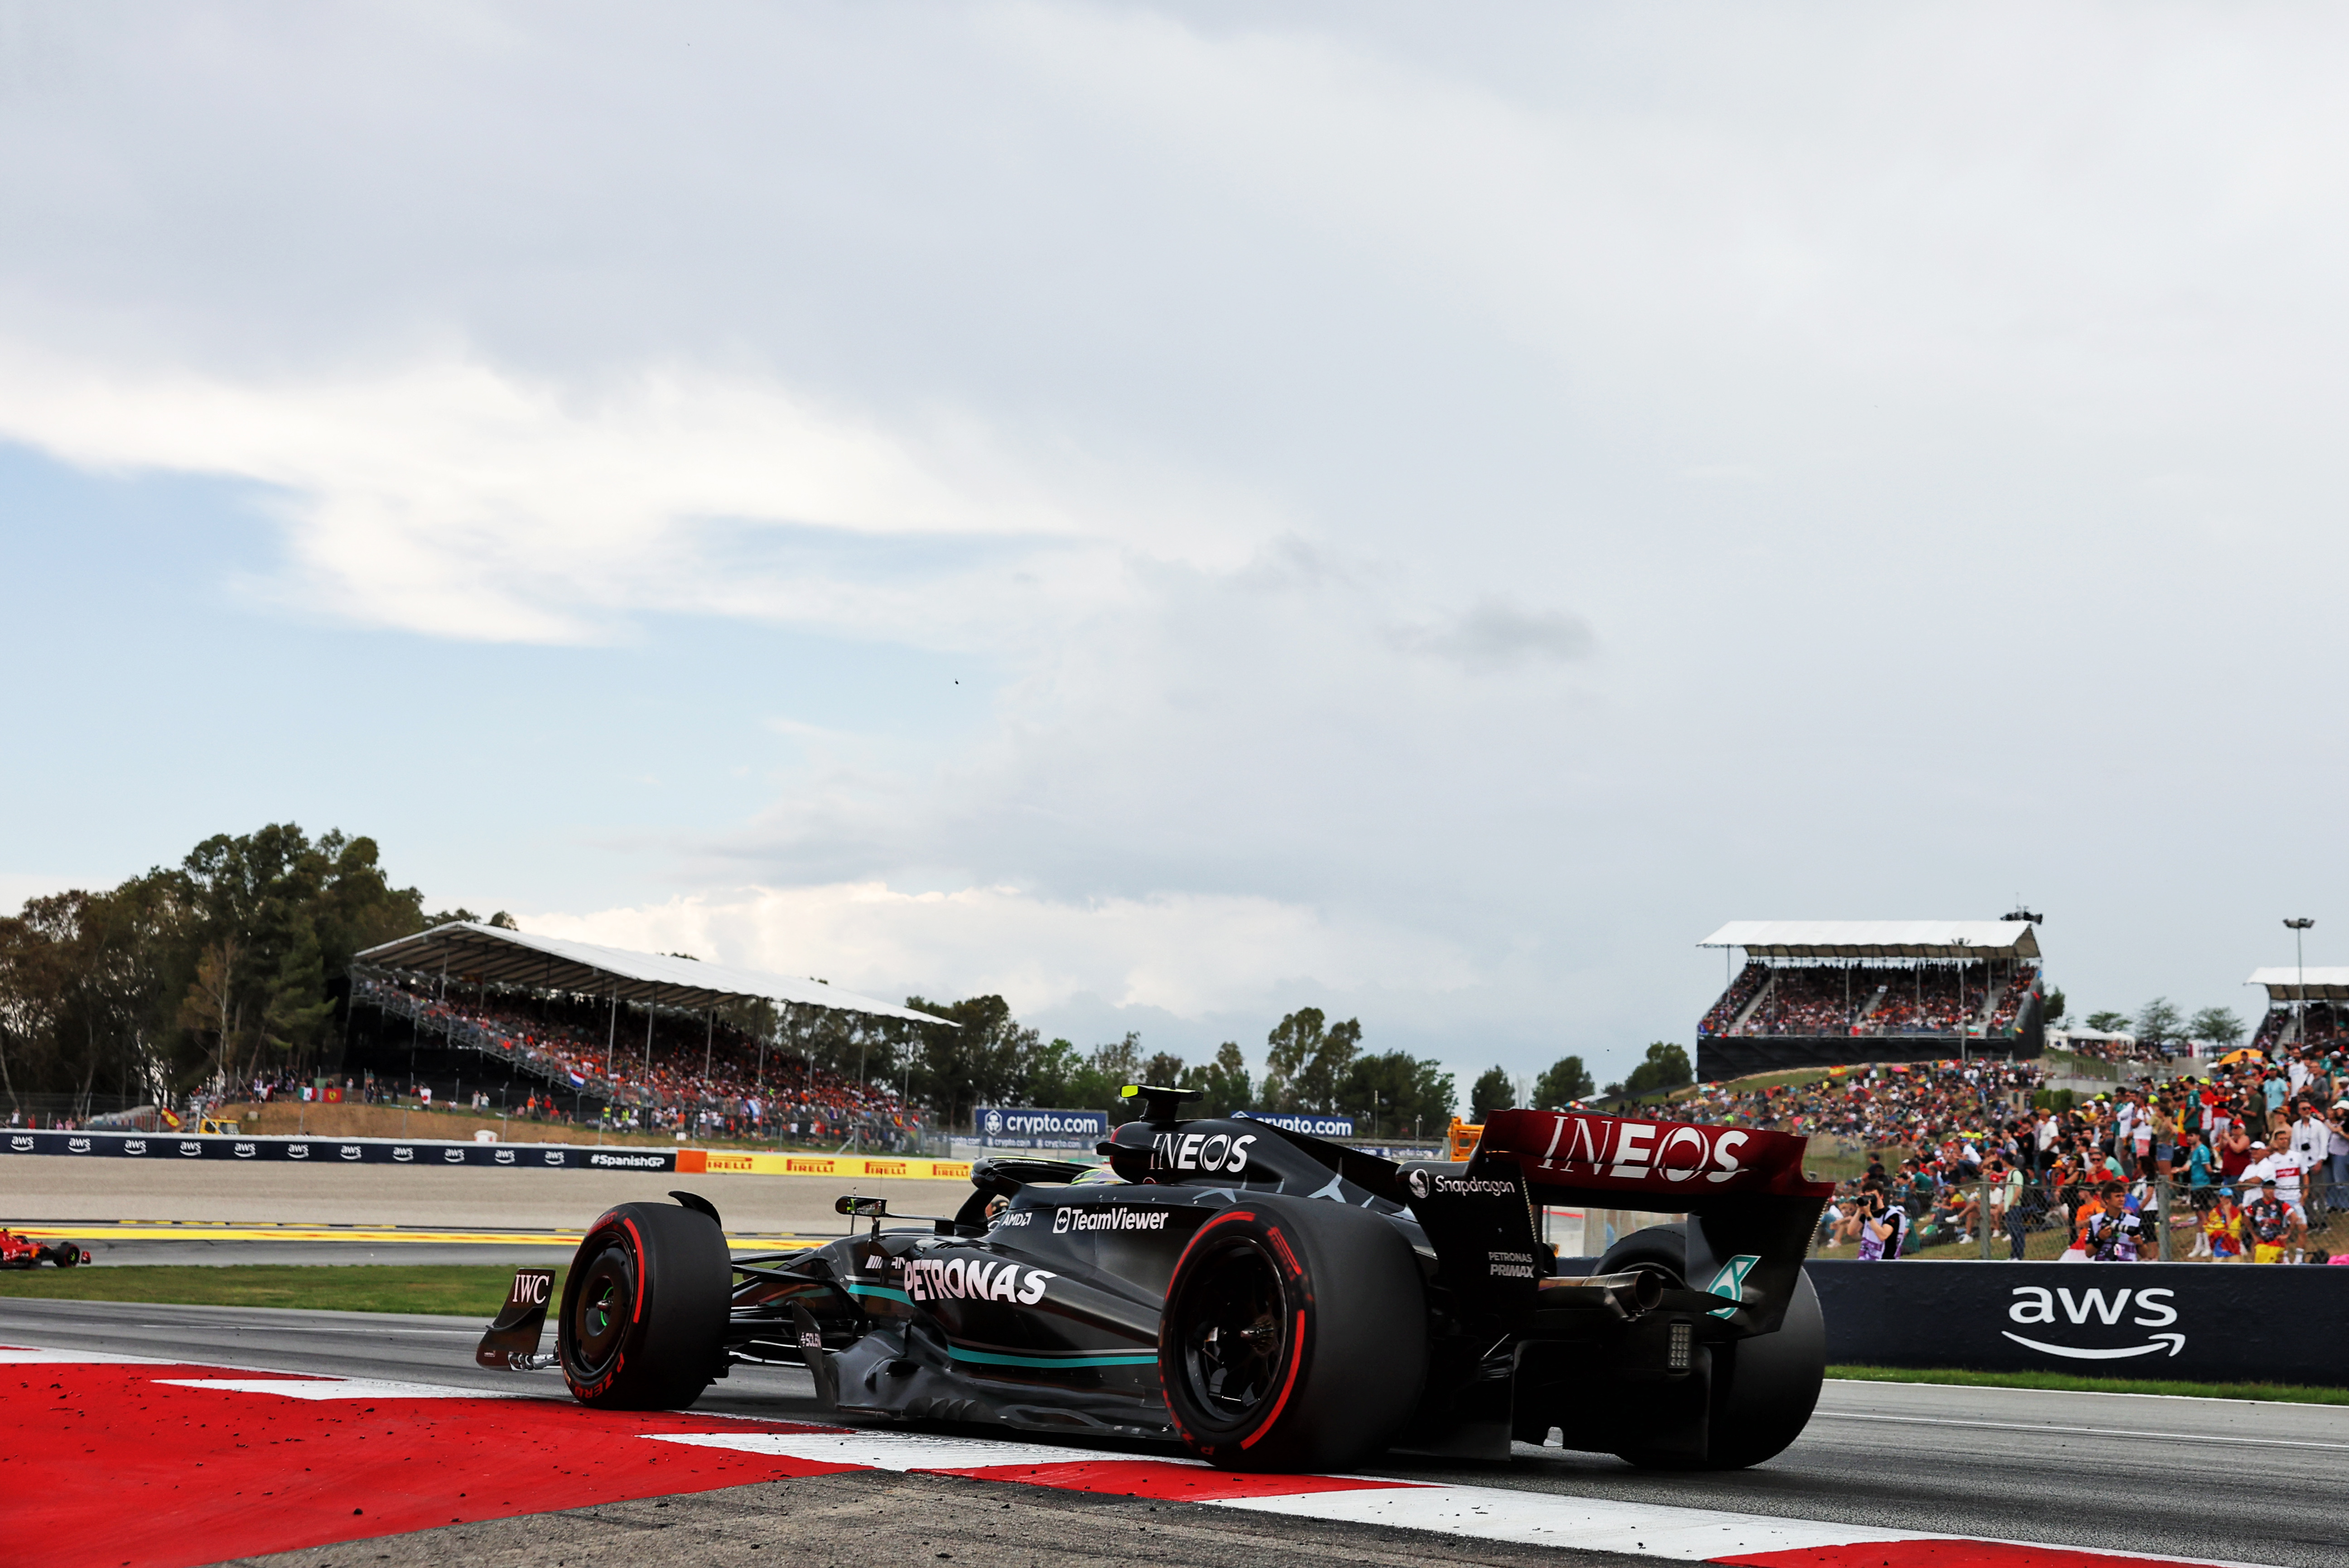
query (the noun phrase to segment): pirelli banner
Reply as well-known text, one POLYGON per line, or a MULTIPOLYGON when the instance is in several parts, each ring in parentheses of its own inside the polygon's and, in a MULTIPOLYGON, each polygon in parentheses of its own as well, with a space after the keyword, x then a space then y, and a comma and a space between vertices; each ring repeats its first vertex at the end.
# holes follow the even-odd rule
POLYGON ((678 1150, 676 1170, 685 1174, 803 1176, 861 1179, 906 1179, 968 1181, 972 1168, 971 1162, 918 1158, 804 1155, 751 1151, 685 1149, 678 1150))
POLYGON ((1901 1367, 2055 1372, 2078 1376, 2217 1382, 2267 1382, 2349 1386, 2349 1267, 2189 1263, 1813 1262, 1805 1265, 1821 1298, 1830 1363, 1901 1367))
POLYGON ((339 1139, 295 1137, 236 1137, 222 1135, 129 1134, 46 1131, 8 1131, 4 1146, 7 1153, 136 1158, 165 1162, 190 1159, 334 1164, 346 1163, 446 1167, 456 1166, 543 1169, 674 1171, 681 1167, 680 1151, 639 1147, 359 1138, 339 1139))

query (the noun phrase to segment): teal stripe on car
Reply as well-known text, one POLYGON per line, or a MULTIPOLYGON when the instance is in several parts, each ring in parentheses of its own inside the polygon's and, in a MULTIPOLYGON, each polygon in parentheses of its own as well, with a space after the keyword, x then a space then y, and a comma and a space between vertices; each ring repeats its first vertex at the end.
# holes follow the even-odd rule
POLYGON ((1038 1367, 1071 1367, 1128 1366, 1154 1366, 1159 1358, 1154 1353, 1129 1354, 1031 1355, 972 1350, 950 1345, 949 1353, 954 1359, 985 1364, 1038 1367))
POLYGON ((891 1288, 851 1282, 846 1282, 843 1288, 854 1296, 873 1296, 911 1304, 911 1298, 905 1291, 891 1288))

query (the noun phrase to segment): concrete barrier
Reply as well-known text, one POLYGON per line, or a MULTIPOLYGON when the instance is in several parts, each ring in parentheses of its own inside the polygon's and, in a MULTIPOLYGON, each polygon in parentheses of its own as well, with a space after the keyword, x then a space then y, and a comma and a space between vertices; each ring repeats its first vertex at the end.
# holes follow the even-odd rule
POLYGON ((2349 1267, 2198 1263, 1902 1262, 1812 1262, 1805 1266, 1822 1299, 1831 1363, 1902 1367, 2056 1372, 2081 1376, 2220 1382, 2270 1382, 2349 1386, 2349 1267))
POLYGON ((183 1159, 441 1167, 450 1166, 543 1169, 672 1171, 683 1174, 819 1176, 855 1179, 969 1179, 971 1162, 905 1157, 808 1155, 683 1147, 673 1150, 625 1145, 507 1144, 443 1139, 330 1138, 293 1136, 244 1137, 164 1133, 129 1134, 90 1131, 14 1130, 0 1136, 0 1150, 11 1154, 142 1159, 166 1163, 183 1159))

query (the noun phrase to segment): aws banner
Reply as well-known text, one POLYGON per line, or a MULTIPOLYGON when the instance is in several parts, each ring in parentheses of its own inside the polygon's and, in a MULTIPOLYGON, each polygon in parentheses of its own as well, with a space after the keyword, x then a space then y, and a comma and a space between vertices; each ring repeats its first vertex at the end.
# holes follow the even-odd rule
POLYGON ((1813 1262, 1805 1266, 1822 1300, 1830 1363, 1891 1366, 2048 1371, 2095 1376, 2349 1385, 2349 1360, 2339 1348, 2349 1340, 2349 1267, 2193 1263, 1916 1262, 1813 1262))
POLYGON ((338 1139, 296 1137, 235 1137, 231 1136, 11 1130, 0 1135, 0 1148, 9 1153, 141 1158, 160 1161, 202 1159, 328 1164, 351 1163, 510 1168, 673 1171, 678 1159, 675 1151, 626 1147, 563 1146, 367 1138, 338 1139))

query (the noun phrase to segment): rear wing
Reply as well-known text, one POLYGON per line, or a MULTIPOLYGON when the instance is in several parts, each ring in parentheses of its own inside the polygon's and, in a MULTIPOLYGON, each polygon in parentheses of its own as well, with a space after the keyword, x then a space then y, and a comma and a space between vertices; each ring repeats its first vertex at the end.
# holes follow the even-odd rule
POLYGON ((1586 1114, 1506 1109, 1490 1116, 1466 1168, 1420 1167, 1404 1171, 1413 1203, 1453 1279, 1505 1313, 1532 1306, 1537 1282, 1515 1264, 1532 1247, 1532 1209, 1567 1198, 1614 1208, 1688 1214, 1686 1286, 1736 1303, 1713 1314, 1742 1334, 1775 1330, 1792 1299, 1813 1228, 1834 1185, 1810 1179, 1801 1168, 1806 1137, 1751 1128, 1586 1114))

